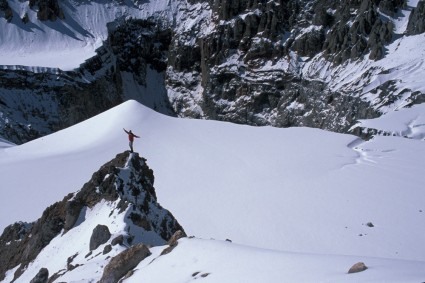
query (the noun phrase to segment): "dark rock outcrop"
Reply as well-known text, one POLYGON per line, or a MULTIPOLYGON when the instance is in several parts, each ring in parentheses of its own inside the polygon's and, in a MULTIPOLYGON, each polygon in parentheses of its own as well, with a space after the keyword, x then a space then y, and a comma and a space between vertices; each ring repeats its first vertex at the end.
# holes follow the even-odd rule
POLYGON ((98 283, 116 283, 119 279, 125 275, 131 270, 137 266, 140 262, 151 254, 148 248, 143 244, 140 244, 133 246, 122 252, 113 258, 111 260, 105 268, 102 277, 98 283))
POLYGON ((135 75, 138 75, 141 85, 146 85, 146 70, 149 66, 159 72, 165 71, 167 64, 164 54, 168 51, 168 47, 171 41, 172 35, 171 29, 161 27, 160 23, 147 20, 130 19, 119 25, 115 25, 109 24, 108 29, 109 33, 108 44, 117 58, 117 66, 122 71, 126 71, 135 75))
POLYGON ((13 17, 13 12, 9 5, 7 0, 0 0, 0 16, 4 16, 4 17, 8 22, 12 22, 11 21, 13 17))
MULTIPOLYGON (((320 128, 340 132, 347 132, 358 120, 377 117, 380 113, 356 95, 327 91, 326 84, 301 76, 297 60, 302 56, 311 58, 321 53, 328 60, 337 65, 350 60, 359 60, 368 54, 371 59, 378 60, 385 55, 384 46, 392 40, 392 24, 378 15, 379 1, 364 0, 335 2, 326 0, 310 1, 290 1, 255 2, 237 1, 213 1, 211 6, 216 24, 216 29, 202 37, 191 47, 181 51, 186 37, 175 35, 171 43, 168 77, 167 82, 172 92, 181 94, 170 99, 176 113, 182 116, 228 121, 241 124, 258 125, 270 125, 278 127, 303 126, 320 128), (285 60, 289 66, 284 69, 278 66, 271 69, 264 68, 265 65, 285 60), (183 54, 187 65, 175 59, 183 54), (200 87, 202 94, 197 93, 200 87)), ((394 11, 401 5, 394 2, 394 11)))
POLYGON ((46 283, 48 282, 49 274, 48 270, 45 268, 41 268, 37 275, 29 282, 32 283, 46 283))
POLYGON ((112 250, 112 246, 110 245, 106 245, 104 248, 103 252, 101 253, 106 254, 107 254, 112 250))
POLYGON ((413 10, 410 15, 408 24, 406 32, 409 35, 415 35, 420 34, 425 32, 425 1, 419 1, 417 7, 413 9, 413 10))
POLYGON ((345 132, 355 123, 359 116, 366 118, 377 117, 377 112, 359 98, 345 95, 327 90, 326 85, 320 82, 309 81, 287 76, 281 72, 276 71, 267 73, 268 79, 259 79, 255 84, 237 76, 228 74, 226 78, 215 75, 210 76, 211 86, 211 93, 205 99, 203 104, 205 113, 209 118, 218 120, 229 121, 237 123, 261 126, 268 125, 279 127, 302 126, 320 128, 338 132, 345 132), (221 82, 222 87, 213 87, 221 82))
MULTIPOLYGON (((337 65, 350 59, 358 59, 370 52, 369 59, 376 60, 383 58, 383 46, 391 41, 392 37, 392 23, 388 21, 384 22, 378 14, 376 2, 367 0, 359 1, 342 1, 340 8, 336 10, 334 15, 336 24, 332 26, 329 31, 323 47, 325 57, 337 65), (346 24, 348 21, 352 21, 351 25, 346 24), (353 11, 357 11, 353 16, 353 11)), ((322 9, 327 6, 321 5, 321 0, 317 3, 322 9)))
POLYGON ((42 73, 36 73, 26 70, 0 70, 0 90, 1 94, 0 101, 0 130, 4 138, 16 144, 20 144, 70 126, 89 118, 123 102, 120 87, 116 82, 114 74, 106 74, 102 77, 93 79, 89 82, 83 78, 83 74, 72 71, 65 72, 53 69, 42 73))
MULTIPOLYGON (((157 202, 155 190, 153 186, 154 180, 153 172, 147 165, 145 160, 136 153, 123 152, 119 154, 113 159, 102 166, 83 187, 77 194, 70 194, 61 201, 54 204, 45 210, 41 218, 32 224, 18 223, 8 226, 0 237, 0 280, 4 279, 6 270, 19 266, 14 275, 16 280, 25 270, 27 265, 36 258, 40 251, 54 238, 62 232, 66 233, 79 224, 77 220, 84 207, 91 208, 103 200, 113 202, 120 198, 116 208, 121 214, 131 207, 131 213, 137 214, 146 220, 152 232, 158 236, 154 243, 150 241, 154 234, 149 234, 149 239, 139 238, 133 239, 136 235, 132 234, 134 229, 128 229, 127 242, 136 245, 143 241, 147 244, 165 244, 177 230, 184 230, 171 213, 160 206, 157 202), (137 195, 132 193, 133 188, 139 190, 137 195)), ((90 249, 94 250, 100 245, 108 242, 111 236, 108 227, 100 225, 95 229, 90 240, 90 249)), ((123 244, 124 236, 114 238, 114 244, 123 244)), ((130 218, 127 225, 134 225, 130 218)), ((74 256, 65 260, 72 262, 74 256)), ((79 265, 74 263, 71 269, 79 265)))
MULTIPOLYGON (((1 253, 1 261, 7 262, 4 266, 0 266, 0 279, 3 278, 5 271, 13 267, 20 266, 15 272, 15 278, 17 278, 25 271, 26 267, 31 261, 35 259, 38 254, 44 247, 50 243, 50 241, 60 233, 64 227, 64 217, 63 219, 65 203, 69 198, 71 196, 66 196, 63 201, 54 204, 49 207, 43 212, 42 217, 32 224, 31 228, 23 239, 15 244, 12 249, 6 249, 6 253, 1 253)), ((0 250, 4 250, 5 246, 0 246, 0 250)))
POLYGON ((110 239, 111 235, 111 234, 107 226, 98 224, 93 231, 92 235, 90 239, 90 245, 89 243, 90 251, 97 249, 100 245, 101 245, 105 243, 110 239))
POLYGON ((65 17, 63 12, 61 8, 60 7, 58 0, 30 0, 29 2, 29 6, 32 10, 33 9, 37 8, 37 18, 42 21, 48 21, 46 20, 54 21, 58 19, 64 19, 65 17))
POLYGON ((379 10, 383 13, 389 16, 394 17, 398 10, 405 5, 405 1, 403 0, 381 0, 377 1, 375 0, 379 5, 379 10))
POLYGON ((173 246, 177 245, 177 242, 179 239, 187 237, 186 233, 184 231, 180 230, 179 230, 175 232, 172 237, 168 240, 167 244, 171 246, 173 246))
POLYGON ((165 255, 171 252, 178 244, 178 240, 182 238, 187 237, 186 233, 184 231, 178 230, 173 235, 169 240, 167 244, 169 245, 168 247, 164 249, 161 253, 161 255, 165 255))
POLYGON ((118 245, 123 245, 124 241, 124 239, 123 235, 120 235, 118 236, 111 241, 111 245, 113 246, 118 245))

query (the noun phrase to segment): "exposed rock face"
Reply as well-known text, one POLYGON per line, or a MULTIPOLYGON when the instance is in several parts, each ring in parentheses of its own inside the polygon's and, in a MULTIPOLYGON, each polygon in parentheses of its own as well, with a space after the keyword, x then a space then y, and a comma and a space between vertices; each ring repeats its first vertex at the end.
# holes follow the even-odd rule
POLYGON ((147 82, 147 77, 156 76, 163 79, 167 63, 166 54, 171 36, 171 29, 158 27, 155 22, 144 20, 130 20, 109 25, 109 38, 102 47, 97 50, 98 55, 88 60, 76 71, 63 71, 56 69, 48 69, 44 72, 33 72, 29 70, 0 70, 0 136, 16 144, 20 144, 73 125, 109 109, 121 103, 131 97, 158 111, 168 115, 175 115, 169 103, 164 83, 163 88, 155 82, 147 82), (129 93, 126 89, 126 83, 140 86, 140 93, 129 93), (155 83, 154 91, 143 93, 143 89, 148 87, 152 88, 155 83))
POLYGON ((173 246, 177 245, 177 241, 182 238, 187 237, 186 233, 184 231, 178 230, 178 232, 177 230, 169 240, 167 244, 171 246, 173 246))
POLYGON ((98 248, 101 245, 105 243, 110 239, 111 235, 111 234, 107 226, 98 224, 100 225, 96 226, 94 230, 90 239, 90 250, 94 250, 98 248))
MULTIPOLYGON (((64 210, 64 204, 70 196, 66 196, 63 201, 52 205, 45 210, 41 218, 30 226, 31 227, 20 241, 14 241, 10 243, 11 247, 8 247, 7 243, 3 246, 4 241, 0 240, 2 244, 0 247, 1 261, 6 263, 0 267, 0 279, 4 278, 4 272, 9 269, 20 264, 20 268, 17 269, 15 273, 15 278, 19 277, 25 270, 26 265, 35 258, 40 251, 55 237, 60 233, 64 226, 63 216, 64 210)), ((4 234, 0 238, 1 240, 3 238, 4 234)), ((6 231, 10 226, 5 229, 6 231)))
MULTIPOLYGON (((299 126, 316 127, 346 133, 358 119, 374 118, 382 114, 377 106, 395 102, 389 97, 403 92, 391 87, 391 80, 384 82, 372 91, 381 92, 374 105, 361 99, 362 90, 335 89, 329 92, 326 83, 318 82, 314 71, 307 77, 303 68, 308 62, 324 60, 332 69, 351 61, 378 60, 386 56, 386 46, 395 38, 392 21, 406 4, 404 0, 345 0, 341 1, 321 0, 258 1, 236 0, 178 2, 172 17, 162 18, 159 14, 146 19, 118 19, 108 25, 108 38, 95 57, 88 60, 75 72, 52 70, 40 74, 27 71, 0 71, 0 91, 7 94, 0 97, 0 128, 3 138, 19 144, 74 124, 99 113, 131 97, 162 113, 175 116, 221 120, 252 125, 270 125, 278 127, 299 126), (35 103, 25 103, 29 96, 35 103)), ((406 34, 411 35, 425 32, 424 1, 420 1, 412 12, 406 34)), ((45 5, 59 18, 60 8, 57 1, 32 0, 30 4, 39 7, 45 5)), ((405 90, 412 92, 409 103, 421 103, 423 93, 415 94, 415 90, 405 90)), ((0 9, 7 9, 6 2, 0 2, 0 9)), ((372 67, 365 74, 373 73, 372 67)))
POLYGON ((9 5, 7 1, 8 0, 0 0, 0 16, 4 16, 5 19, 9 22, 11 21, 13 17, 13 13, 12 10, 9 5))
POLYGON ((325 84, 300 77, 299 56, 313 57, 321 53, 328 60, 336 65, 351 60, 362 59, 367 53, 372 60, 379 60, 384 54, 383 46, 392 40, 392 23, 379 17, 378 8, 385 7, 389 11, 395 11, 403 4, 392 1, 393 7, 389 7, 384 1, 347 1, 339 2, 322 0, 314 1, 292 1, 270 1, 266 3, 253 1, 214 1, 210 3, 215 27, 212 31, 202 36, 192 47, 182 50, 181 46, 186 46, 184 37, 176 34, 172 41, 170 54, 179 53, 170 56, 167 82, 169 87, 170 100, 177 115, 228 121, 244 124, 257 125, 270 125, 278 127, 301 126, 316 127, 346 133, 357 119, 377 117, 380 113, 358 97, 328 91, 325 84), (180 55, 187 60, 185 65, 176 59, 180 55))
MULTIPOLYGON (((172 29, 166 25, 160 20, 144 20, 128 19, 128 20, 108 25, 108 30, 109 36, 105 46, 96 58, 105 69, 105 63, 103 58, 106 54, 114 60, 110 64, 115 65, 115 76, 121 79, 121 87, 123 90, 120 96, 124 99, 130 97, 159 112, 171 116, 175 116, 174 111, 169 103, 165 86, 165 71, 167 67, 169 45, 172 37, 172 29), (135 93, 129 93, 125 91, 128 81, 132 82, 139 87, 139 94, 135 93), (148 80, 154 76, 160 83, 148 80)), ((93 66, 89 62, 86 66, 93 66)))
POLYGON ((124 239, 123 235, 119 235, 121 236, 118 236, 111 241, 111 245, 113 246, 118 245, 123 245, 124 241, 124 239))
POLYGON ((139 264, 140 262, 151 254, 148 248, 143 244, 138 244, 124 251, 113 258, 105 268, 101 279, 98 283, 116 283, 122 277, 139 264))
MULTIPOLYGON (((372 1, 365 0, 361 1, 342 1, 342 3, 332 5, 340 5, 341 8, 337 9, 334 15, 335 24, 329 32, 323 47, 327 59, 337 64, 339 64, 349 59, 357 59, 370 52, 369 58, 373 60, 381 59, 383 55, 383 46, 391 41, 392 35, 392 26, 391 22, 383 22, 377 11, 377 5, 372 1), (351 26, 346 23, 352 21, 351 26), (353 11, 356 11, 354 18, 353 11)), ((317 5, 322 8, 326 7, 319 1, 317 5)), ((337 8, 331 6, 328 7, 331 9, 337 8)))
MULTIPOLYGON (((118 155, 99 169, 78 193, 68 195, 61 201, 54 204, 45 210, 41 218, 32 224, 16 223, 7 227, 0 238, 0 281, 4 278, 6 271, 19 265, 15 273, 15 278, 19 278, 25 270, 27 265, 37 257, 41 250, 49 244, 51 240, 62 232, 67 233, 77 225, 78 215, 86 208, 91 208, 103 201, 117 203, 117 207, 110 208, 125 214, 126 222, 129 228, 125 236, 115 238, 114 244, 123 244, 123 240, 127 237, 127 244, 137 245, 142 242, 150 245, 165 244, 177 230, 184 230, 171 213, 160 206, 157 201, 155 190, 153 186, 154 180, 153 172, 147 165, 145 160, 136 153, 125 152, 118 155), (136 215, 143 220, 144 225, 140 225, 132 219, 132 215, 136 215), (144 232, 148 235, 144 238, 144 232)), ((102 244, 107 243, 111 237, 108 227, 100 224, 95 230, 90 241, 90 250, 95 250, 102 244)), ((70 256, 62 260, 72 262, 75 256, 70 256)), ((70 270, 79 265, 75 262, 70 270)))
POLYGON ((17 265, 21 260, 22 256, 18 251, 22 251, 21 242, 25 239, 27 239, 33 225, 31 224, 20 222, 11 225, 5 228, 2 235, 0 237, 0 280, 3 280, 5 271, 17 265))
POLYGON ((405 6, 405 1, 403 0, 382 0, 378 1, 374 1, 379 4, 379 10, 383 13, 389 16, 394 17, 395 15, 401 7, 405 6))
POLYGON ((42 73, 36 73, 25 70, 0 70, 0 114, 0 127, 2 136, 12 142, 19 144, 39 137, 75 124, 89 118, 117 105, 123 101, 113 75, 107 74, 100 78, 94 79, 90 82, 85 81, 82 74, 74 72, 65 72, 52 69, 42 73))
POLYGON ((31 9, 37 8, 38 9, 37 14, 38 19, 42 21, 51 20, 49 21, 54 21, 59 18, 59 19, 63 19, 65 18, 62 10, 61 9, 57 0, 30 0, 29 5, 31 9))
MULTIPOLYGON (((139 76, 138 79, 146 79, 146 69, 150 66, 159 72, 165 71, 167 66, 167 62, 164 57, 164 53, 168 50, 172 35, 172 31, 168 28, 164 28, 158 23, 152 21, 144 20, 130 19, 118 25, 109 25, 109 34, 108 43, 113 52, 117 55, 117 65, 121 71, 125 71, 139 76), (124 50, 127 52, 122 52, 124 50)), ((146 85, 146 81, 141 81, 141 85, 146 85)))
POLYGON ((166 244, 170 245, 162 251, 161 254, 161 255, 165 255, 171 252, 178 244, 178 240, 187 236, 184 231, 178 230, 180 231, 176 231, 173 236, 169 239, 168 243, 166 244))
POLYGON ((413 9, 411 13, 409 18, 409 22, 407 27, 407 31, 406 31, 408 35, 413 35, 420 34, 425 32, 425 1, 419 1, 417 7, 413 9))
POLYGON ((31 283, 46 283, 48 282, 49 274, 48 270, 45 268, 41 268, 39 272, 30 282, 31 283))

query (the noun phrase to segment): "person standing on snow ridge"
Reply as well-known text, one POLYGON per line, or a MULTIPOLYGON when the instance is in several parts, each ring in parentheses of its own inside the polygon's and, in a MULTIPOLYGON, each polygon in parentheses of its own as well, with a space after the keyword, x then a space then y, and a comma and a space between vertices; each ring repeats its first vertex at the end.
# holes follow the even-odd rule
POLYGON ((128 131, 123 128, 124 131, 128 134, 129 144, 131 152, 132 154, 133 152, 133 144, 134 138, 141 138, 133 133, 132 133, 131 129, 130 131, 128 131))

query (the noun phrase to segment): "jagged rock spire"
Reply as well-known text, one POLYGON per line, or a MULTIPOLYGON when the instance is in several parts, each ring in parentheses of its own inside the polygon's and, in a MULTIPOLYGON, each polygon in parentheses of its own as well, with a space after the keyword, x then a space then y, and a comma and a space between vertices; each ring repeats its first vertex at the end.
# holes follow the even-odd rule
MULTIPOLYGON (((110 212, 109 216, 104 216, 106 219, 112 215, 122 215, 124 231, 119 232, 122 239, 121 243, 126 247, 142 243, 148 245, 165 245, 176 231, 183 229, 170 212, 159 205, 153 185, 154 181, 153 170, 149 168, 144 158, 140 157, 138 153, 131 153, 127 151, 119 154, 113 159, 102 166, 78 192, 70 194, 61 201, 54 204, 44 211, 42 217, 32 224, 22 223, 16 223, 7 227, 0 239, 0 280, 4 279, 6 271, 21 265, 15 272, 15 279, 22 275, 30 262, 37 258, 40 252, 58 235, 63 236, 87 220, 85 216, 86 211, 100 205, 106 203, 110 212)), ((108 237, 104 243, 115 240, 108 237)), ((72 266, 78 266, 79 263, 74 262, 72 266)), ((50 275, 57 271, 49 270, 50 275)), ((109 223, 97 223, 107 226, 109 223)), ((75 255, 68 255, 73 259, 75 255)), ((68 259, 62 259, 65 263, 68 259)))

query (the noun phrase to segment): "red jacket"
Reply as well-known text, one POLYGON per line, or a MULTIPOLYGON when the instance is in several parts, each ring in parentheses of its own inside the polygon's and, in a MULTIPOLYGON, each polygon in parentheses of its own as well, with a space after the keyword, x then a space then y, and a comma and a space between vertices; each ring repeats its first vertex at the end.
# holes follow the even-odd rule
POLYGON ((128 135, 128 137, 129 141, 133 142, 135 137, 138 138, 140 137, 136 135, 131 132, 131 129, 130 131, 126 131, 124 128, 124 130, 128 135))

